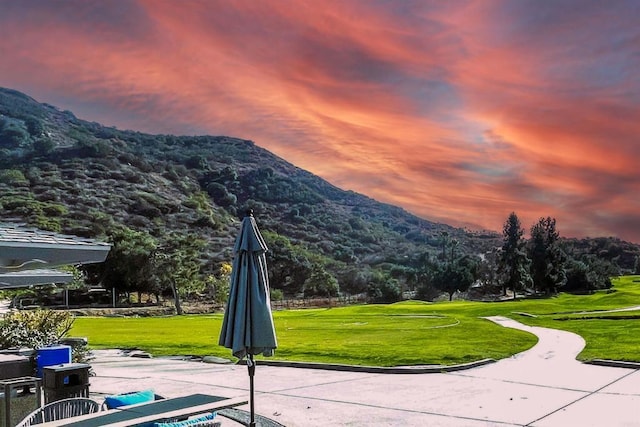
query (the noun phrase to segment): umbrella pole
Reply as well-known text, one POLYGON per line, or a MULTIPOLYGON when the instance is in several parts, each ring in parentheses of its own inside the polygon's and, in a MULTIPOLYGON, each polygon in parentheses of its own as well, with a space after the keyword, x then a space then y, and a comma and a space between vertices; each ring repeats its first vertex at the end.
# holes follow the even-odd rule
POLYGON ((255 362, 252 354, 249 354, 247 363, 249 375, 250 385, 250 420, 249 427, 255 427, 255 419, 254 396, 254 384, 255 366, 255 362))

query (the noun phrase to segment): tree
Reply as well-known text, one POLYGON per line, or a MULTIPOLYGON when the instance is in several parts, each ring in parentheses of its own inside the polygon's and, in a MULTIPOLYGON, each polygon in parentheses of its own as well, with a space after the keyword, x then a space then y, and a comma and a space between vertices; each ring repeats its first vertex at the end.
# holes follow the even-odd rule
POLYGON ((357 295, 366 292, 370 275, 370 270, 368 265, 360 265, 356 266, 350 265, 342 271, 340 271, 338 276, 341 292, 351 295, 357 295))
POLYGON ((446 230, 441 232, 441 237, 440 242, 442 246, 442 250, 441 259, 444 263, 446 260, 446 247, 450 240, 449 234, 446 230))
POLYGON ((29 139, 29 135, 27 130, 20 124, 12 122, 5 124, 0 130, 0 147, 11 149, 18 148, 23 144, 29 139))
POLYGON ((415 297, 420 300, 427 301, 432 301, 439 296, 441 292, 433 283, 434 272, 438 270, 442 264, 437 259, 438 255, 433 257, 428 253, 422 253, 418 259, 418 265, 414 272, 414 277, 413 279, 416 291, 415 297))
POLYGON ((528 251, 531 262, 531 275, 535 290, 547 293, 556 293, 558 288, 562 286, 566 281, 566 277, 564 263, 566 258, 559 245, 559 234, 556 229, 556 219, 549 217, 545 218, 540 218, 538 222, 532 226, 530 231, 531 237, 528 246, 528 251))
POLYGON ((304 284, 304 297, 315 296, 323 296, 328 297, 337 296, 339 288, 337 279, 327 271, 324 268, 320 263, 315 263, 312 269, 311 274, 304 284))
POLYGON ((562 290, 569 292, 582 291, 588 291, 595 288, 593 285, 588 266, 584 262, 574 259, 570 259, 567 263, 567 280, 562 290))
POLYGON ((620 274, 619 268, 614 264, 606 260, 604 260, 594 255, 587 254, 578 259, 571 258, 566 261, 566 282, 562 289, 569 292, 582 291, 591 292, 598 289, 606 289, 612 286, 610 278, 620 274))
POLYGON ((453 295, 458 291, 463 292, 467 291, 474 282, 476 278, 477 264, 471 257, 466 256, 456 259, 455 261, 444 264, 440 264, 433 270, 430 282, 432 286, 445 292, 449 295, 449 301, 452 301, 453 295))
POLYGON ((458 239, 452 239, 451 242, 451 254, 450 261, 453 262, 456 258, 456 251, 458 248, 460 243, 458 239))
POLYGON ((125 227, 121 227, 111 231, 109 239, 113 245, 104 263, 84 266, 82 267, 90 283, 99 284, 108 289, 115 289, 129 293, 135 291, 149 291, 155 285, 154 281, 152 260, 157 246, 157 240, 148 233, 133 230, 125 227))
POLYGON ((367 292, 372 301, 378 303, 393 303, 399 301, 402 297, 400 288, 396 280, 390 277, 382 271, 373 271, 371 277, 367 292))
POLYGON ((55 143, 50 138, 45 136, 46 137, 40 137, 34 140, 33 147, 34 153, 37 155, 44 156, 49 154, 53 151, 55 147, 55 143))
POLYGON ((305 249, 298 245, 294 245, 287 237, 272 232, 266 231, 262 233, 269 250, 267 253, 267 262, 268 266, 269 282, 272 288, 277 289, 281 289, 287 296, 294 296, 302 291, 305 282, 310 275, 312 270, 312 264, 310 260, 310 254, 305 249))
POLYGON ((503 295, 506 295, 507 289, 512 289, 515 300, 517 290, 531 285, 532 281, 529 271, 530 265, 530 261, 525 250, 525 241, 523 237, 524 231, 521 226, 520 220, 513 211, 506 221, 503 228, 503 240, 502 251, 500 256, 498 272, 503 275, 503 295))
POLYGON ((478 272, 477 270, 479 284, 483 293, 488 294, 496 294, 500 291, 501 285, 498 272, 498 265, 501 252, 499 247, 494 249, 484 254, 484 255, 478 265, 478 272))
POLYGON ((200 278, 200 270, 202 265, 199 259, 200 254, 205 245, 205 241, 195 235, 184 235, 176 233, 171 233, 158 249, 155 253, 154 260, 155 274, 159 281, 160 285, 168 284, 171 289, 174 299, 177 315, 183 314, 181 303, 181 297, 191 292, 200 290, 204 287, 204 283, 200 278))
POLYGON ((415 298, 419 300, 426 301, 432 301, 439 297, 442 292, 432 285, 430 281, 422 281, 416 288, 415 298))

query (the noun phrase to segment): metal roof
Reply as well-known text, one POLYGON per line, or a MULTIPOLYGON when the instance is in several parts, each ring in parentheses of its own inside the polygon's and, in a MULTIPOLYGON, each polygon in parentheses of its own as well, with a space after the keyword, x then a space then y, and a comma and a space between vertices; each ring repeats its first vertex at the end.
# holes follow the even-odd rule
POLYGON ((25 287, 42 284, 55 284, 68 283, 73 280, 73 274, 68 272, 50 269, 37 269, 33 270, 29 270, 5 273, 0 273, 0 289, 5 289, 25 287))
POLYGON ((21 271, 22 270, 37 269, 68 265, 104 262, 112 245, 93 240, 13 225, 0 224, 0 273, 21 271))

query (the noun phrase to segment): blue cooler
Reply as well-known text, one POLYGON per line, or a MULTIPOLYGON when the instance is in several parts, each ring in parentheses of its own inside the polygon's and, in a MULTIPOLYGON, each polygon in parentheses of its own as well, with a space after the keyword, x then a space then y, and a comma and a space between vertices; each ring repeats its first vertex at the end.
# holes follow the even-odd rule
POLYGON ((36 351, 36 376, 42 379, 43 375, 42 367, 44 367, 68 363, 70 363, 72 359, 72 350, 71 346, 65 345, 52 345, 54 346, 42 347, 36 351))

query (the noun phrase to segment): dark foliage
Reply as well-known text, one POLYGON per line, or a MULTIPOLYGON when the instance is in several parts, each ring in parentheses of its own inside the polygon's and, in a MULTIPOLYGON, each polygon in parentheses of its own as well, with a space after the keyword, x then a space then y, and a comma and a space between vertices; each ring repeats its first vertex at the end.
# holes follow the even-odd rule
POLYGON ((548 217, 546 218, 540 218, 538 222, 531 227, 530 238, 528 244, 528 253, 531 260, 531 276, 533 281, 534 289, 538 292, 543 292, 547 294, 556 293, 559 288, 564 285, 566 281, 565 264, 566 257, 559 245, 559 234, 556 228, 556 222, 555 218, 548 217))
MULTIPOLYGON (((268 256, 272 286, 288 295, 302 294, 305 282, 313 289, 326 282, 333 290, 332 277, 337 279, 340 292, 354 294, 369 291, 378 300, 396 300, 396 289, 416 288, 423 259, 440 256, 448 257, 484 254, 501 245, 498 233, 471 231, 421 219, 397 207, 381 203, 351 191, 344 191, 266 151, 250 141, 224 136, 189 136, 153 135, 121 130, 76 118, 72 113, 38 102, 14 90, 0 88, 0 221, 20 221, 44 229, 107 240, 116 228, 141 233, 159 242, 172 233, 197 235, 206 242, 200 258, 202 276, 214 271, 220 263, 231 261, 233 241, 239 228, 239 220, 246 208, 252 208, 270 249, 268 256), (447 236, 448 252, 443 255, 443 236, 447 236)), ((574 254, 595 253, 624 270, 632 268, 640 251, 636 245, 610 239, 570 241, 564 249, 574 254)), ((114 274, 113 280, 122 281, 128 287, 142 285, 114 274)))
POLYGON ((531 262, 525 250, 526 241, 523 236, 524 230, 521 225, 520 221, 515 212, 512 212, 505 222, 503 229, 503 242, 501 256, 498 262, 498 271, 503 280, 503 294, 506 294, 507 289, 511 289, 515 298, 517 292, 526 289, 532 285, 532 281, 529 270, 531 262))

